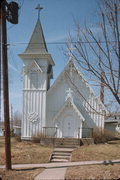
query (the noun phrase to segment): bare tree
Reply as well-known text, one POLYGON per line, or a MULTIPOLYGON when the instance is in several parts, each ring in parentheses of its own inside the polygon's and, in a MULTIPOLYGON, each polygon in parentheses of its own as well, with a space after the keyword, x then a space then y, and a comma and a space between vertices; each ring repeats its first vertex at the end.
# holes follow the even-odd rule
POLYGON ((115 98, 118 103, 120 104, 120 0, 102 0, 104 1, 100 1, 101 5, 100 12, 100 21, 99 26, 92 28, 88 28, 86 25, 84 30, 81 29, 79 23, 76 23, 77 32, 74 40, 71 36, 70 40, 73 46, 76 50, 71 52, 80 66, 86 73, 87 74, 92 74, 95 80, 96 79, 100 81, 101 79, 101 73, 104 72, 104 77, 103 82, 106 87, 110 90, 112 94, 115 98))
POLYGON ((21 126, 22 116, 20 112, 16 111, 14 114, 14 125, 19 126, 21 126))

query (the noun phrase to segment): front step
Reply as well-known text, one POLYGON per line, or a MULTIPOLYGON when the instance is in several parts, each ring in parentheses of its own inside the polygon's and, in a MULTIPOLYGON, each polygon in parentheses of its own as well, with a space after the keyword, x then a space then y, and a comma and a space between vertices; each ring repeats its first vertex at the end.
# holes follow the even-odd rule
POLYGON ((66 162, 70 161, 71 157, 71 156, 73 149, 67 148, 55 148, 53 152, 51 157, 50 162, 66 162))
POLYGON ((62 156, 54 155, 53 154, 53 159, 64 159, 62 158, 67 159, 69 160, 69 156, 64 156, 60 155, 62 156))
POLYGON ((72 138, 59 138, 55 139, 54 143, 54 147, 55 147, 59 148, 57 147, 62 148, 62 147, 65 148, 74 148, 79 146, 80 145, 80 141, 78 139, 72 138))
POLYGON ((63 159, 52 159, 51 162, 69 162, 69 160, 63 159))
POLYGON ((58 152, 54 152, 53 155, 56 156, 69 156, 69 153, 58 152))
POLYGON ((77 145, 70 145, 66 144, 68 145, 54 145, 54 147, 59 148, 71 148, 73 149, 79 146, 77 145))

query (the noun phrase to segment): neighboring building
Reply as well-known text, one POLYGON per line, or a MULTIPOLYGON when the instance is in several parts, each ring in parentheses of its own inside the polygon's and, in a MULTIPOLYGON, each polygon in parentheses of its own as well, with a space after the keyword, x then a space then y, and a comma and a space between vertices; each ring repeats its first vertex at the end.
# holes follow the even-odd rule
MULTIPOLYGON (((21 136, 21 128, 22 127, 18 126, 13 125, 12 132, 11 130, 12 135, 16 135, 21 136)), ((0 136, 4 136, 4 122, 0 122, 0 136)))
POLYGON ((112 133, 114 136, 116 132, 120 133, 120 113, 112 113, 110 116, 106 117, 105 122, 105 129, 112 133))
POLYGON ((50 81, 53 77, 53 67, 55 64, 51 56, 48 52, 43 32, 39 17, 29 43, 26 49, 23 53, 19 55, 23 62, 23 112, 22 129, 21 133, 22 139, 29 139, 33 136, 39 133, 47 133, 47 135, 61 137, 71 137, 75 138, 80 137, 91 137, 93 128, 99 127, 102 131, 104 128, 104 119, 106 111, 105 107, 98 97, 97 97, 92 89, 85 79, 80 71, 77 67, 73 57, 70 55, 69 59, 67 64, 59 76, 50 88, 50 81))
POLYGON ((13 128, 13 132, 15 136, 18 135, 16 136, 21 136, 21 127, 19 126, 15 126, 14 124, 13 128))

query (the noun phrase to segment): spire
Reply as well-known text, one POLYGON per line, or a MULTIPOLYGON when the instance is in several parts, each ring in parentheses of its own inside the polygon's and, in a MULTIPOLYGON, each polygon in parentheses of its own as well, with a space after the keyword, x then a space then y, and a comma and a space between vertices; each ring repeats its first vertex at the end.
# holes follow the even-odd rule
POLYGON ((48 52, 44 36, 42 28, 40 21, 40 12, 43 8, 39 5, 35 8, 38 10, 38 17, 36 25, 30 40, 28 45, 24 53, 35 53, 39 54, 37 53, 41 54, 48 53, 48 52))
POLYGON ((47 59, 49 64, 50 65, 54 66, 55 64, 52 58, 51 54, 49 54, 47 48, 43 32, 42 27, 40 21, 40 12, 43 8, 39 5, 35 8, 38 10, 38 18, 33 32, 30 40, 27 47, 23 53, 18 55, 24 60, 25 59, 33 59, 37 58, 42 59, 47 59))

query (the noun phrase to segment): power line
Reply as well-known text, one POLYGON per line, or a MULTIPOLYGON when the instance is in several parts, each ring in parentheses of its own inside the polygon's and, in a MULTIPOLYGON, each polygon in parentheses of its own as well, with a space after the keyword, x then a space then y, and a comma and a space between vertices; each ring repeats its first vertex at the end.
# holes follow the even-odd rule
MULTIPOLYGON (((14 45, 12 46, 21 45, 28 45, 29 43, 23 42, 16 42, 14 43, 8 43, 7 46, 14 45)), ((91 43, 95 43, 95 44, 98 42, 94 41, 88 41, 90 42, 84 41, 73 41, 70 43, 74 43, 72 44, 77 43, 77 44, 80 43, 85 43, 86 44, 91 43)), ((46 42, 46 44, 66 44, 69 42, 67 41, 63 41, 65 42, 60 41, 62 42, 46 42)), ((45 44, 43 43, 31 43, 32 44, 45 44)), ((118 42, 116 41, 108 41, 109 43, 114 42, 118 42)), ((101 41, 102 44, 103 42, 103 44, 107 42, 105 41, 101 41)))

